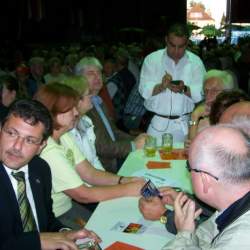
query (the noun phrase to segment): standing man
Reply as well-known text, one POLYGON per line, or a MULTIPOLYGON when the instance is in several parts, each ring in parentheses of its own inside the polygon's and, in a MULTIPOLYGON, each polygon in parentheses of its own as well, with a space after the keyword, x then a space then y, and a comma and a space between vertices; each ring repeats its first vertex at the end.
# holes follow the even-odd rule
POLYGON ((163 133, 172 133, 174 138, 174 142, 183 142, 188 131, 188 125, 189 115, 192 111, 195 103, 199 102, 202 98, 202 86, 205 69, 203 64, 200 58, 186 49, 188 44, 189 34, 187 26, 182 24, 174 24, 169 29, 165 38, 166 44, 166 48, 154 52, 147 56, 144 61, 141 72, 140 80, 139 91, 145 100, 145 106, 147 110, 153 113, 153 117, 147 131, 149 134, 157 137, 159 145, 161 142, 161 137, 163 133))
POLYGON ((189 161, 193 188, 196 195, 199 199, 213 207, 217 210, 209 219, 201 224, 196 229, 195 220, 201 212, 200 210, 195 210, 194 202, 181 192, 174 201, 175 217, 175 224, 178 232, 175 239, 167 243, 163 249, 166 250, 174 250, 183 249, 187 250, 200 249, 204 250, 211 249, 225 249, 229 250, 234 249, 249 249, 250 245, 249 235, 250 233, 250 170, 249 166, 250 162, 250 137, 238 125, 226 125, 226 124, 207 128, 198 134, 192 143, 189 153, 189 161))
POLYGON ((19 249, 32 250, 50 250, 63 249, 76 250, 78 249, 74 241, 79 238, 89 237, 97 239, 95 235, 86 230, 77 231, 59 232, 64 226, 55 218, 52 211, 51 188, 51 173, 48 164, 43 160, 37 156, 45 145, 48 137, 52 132, 52 119, 47 109, 40 103, 36 101, 20 100, 13 104, 6 118, 2 123, 0 134, 0 181, 1 185, 0 192, 0 250, 15 250, 19 249), (56 233, 43 233, 45 232, 58 232, 56 233))

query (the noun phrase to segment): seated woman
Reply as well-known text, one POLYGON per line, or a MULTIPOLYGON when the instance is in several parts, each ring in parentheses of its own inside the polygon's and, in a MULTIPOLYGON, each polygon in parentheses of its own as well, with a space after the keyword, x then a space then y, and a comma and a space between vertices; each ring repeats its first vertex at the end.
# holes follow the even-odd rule
POLYGON ((94 131, 94 126, 91 119, 85 114, 94 107, 91 102, 91 94, 90 96, 87 80, 84 76, 70 76, 62 83, 74 89, 79 94, 80 98, 77 108, 79 113, 79 118, 75 126, 70 132, 74 136, 79 148, 83 154, 92 165, 97 169, 104 170, 104 168, 98 157, 96 153, 95 143, 96 137, 94 131))
POLYGON ((223 112, 229 107, 234 104, 238 102, 245 101, 250 101, 250 99, 248 95, 244 92, 241 90, 228 90, 220 93, 216 98, 211 107, 211 110, 209 116, 209 120, 211 125, 215 125, 215 124, 219 123, 220 118, 223 112))
POLYGON ((211 106, 217 95, 223 91, 224 90, 229 90, 234 88, 233 78, 232 77, 229 73, 225 71, 218 70, 212 69, 214 70, 209 70, 206 74, 204 78, 204 94, 205 98, 204 102, 197 106, 194 110, 191 115, 190 127, 189 129, 188 140, 192 140, 195 136, 201 129, 206 127, 209 126, 209 121, 208 117, 210 112, 211 106))
POLYGON ((77 144, 71 134, 67 132, 73 128, 77 120, 78 114, 76 107, 78 105, 79 95, 71 88, 62 84, 55 83, 42 86, 34 98, 44 104, 50 111, 54 122, 53 135, 49 138, 46 146, 41 153, 41 157, 47 161, 50 166, 52 174, 52 189, 53 209, 56 216, 64 224, 75 229, 83 226, 75 222, 87 217, 83 207, 77 203, 72 200, 82 203, 90 203, 97 202, 123 196, 136 196, 140 194, 140 190, 144 183, 144 180, 137 178, 122 177, 105 171, 98 170, 91 165, 78 148, 77 144), (91 186, 85 185, 90 184, 91 186))

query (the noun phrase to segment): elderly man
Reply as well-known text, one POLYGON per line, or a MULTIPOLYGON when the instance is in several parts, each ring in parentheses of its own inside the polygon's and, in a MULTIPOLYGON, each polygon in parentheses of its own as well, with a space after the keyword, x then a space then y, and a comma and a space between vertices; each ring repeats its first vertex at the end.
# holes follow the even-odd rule
POLYGON ((195 226, 195 220, 201 212, 200 210, 195 210, 195 203, 182 193, 179 193, 174 203, 175 213, 175 222, 178 232, 176 238, 166 244, 163 248, 164 250, 193 249, 228 249, 248 249, 250 245, 249 235, 250 231, 250 170, 249 166, 250 158, 250 137, 245 133, 236 125, 226 125, 226 124, 207 128, 197 135, 191 145, 189 153, 189 159, 193 188, 197 197, 217 210, 207 221, 199 225, 197 230, 195 226))
POLYGON ((145 58, 141 71, 139 91, 145 100, 145 106, 147 110, 151 111, 154 115, 147 132, 151 135, 156 136, 160 145, 161 141, 161 137, 163 133, 172 133, 174 137, 174 142, 183 142, 188 132, 188 125, 189 115, 192 111, 195 103, 199 102, 202 98, 202 85, 205 69, 203 64, 199 57, 187 50, 189 34, 188 28, 182 24, 174 24, 169 29, 165 39, 167 47, 152 53, 145 58))
POLYGON ((51 173, 48 164, 43 160, 37 156, 46 143, 48 137, 52 131, 52 120, 47 109, 41 103, 34 101, 20 100, 12 105, 6 118, 2 123, 0 134, 0 181, 1 185, 0 194, 0 219, 1 223, 0 228, 0 250, 15 250, 19 249, 32 250, 50 250, 63 249, 76 250, 78 249, 74 241, 79 238, 89 237, 97 239, 95 235, 86 230, 65 232, 58 232, 63 229, 63 225, 56 219, 52 210, 51 187, 51 173), (58 233, 44 233, 49 232, 56 232, 58 233))
POLYGON ((91 118, 91 119, 95 127, 94 130, 96 137, 96 149, 100 159, 105 169, 113 173, 118 171, 118 167, 117 160, 122 159, 128 155, 132 150, 143 148, 145 142, 146 134, 142 134, 135 138, 123 132, 116 127, 113 121, 107 114, 106 108, 98 94, 101 89, 103 85, 102 76, 102 66, 98 59, 94 57, 85 57, 78 62, 75 69, 77 75, 82 75, 86 77, 88 81, 90 92, 93 96, 92 101, 94 108, 86 114, 91 118))

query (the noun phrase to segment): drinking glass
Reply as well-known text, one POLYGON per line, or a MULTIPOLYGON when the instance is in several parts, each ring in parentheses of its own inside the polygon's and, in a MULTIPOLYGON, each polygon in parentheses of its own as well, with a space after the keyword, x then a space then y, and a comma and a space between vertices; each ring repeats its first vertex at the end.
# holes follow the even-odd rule
POLYGON ((148 136, 146 139, 144 147, 144 152, 147 157, 154 157, 156 153, 156 138, 152 136, 148 136))
POLYGON ((171 153, 173 148, 173 137, 171 133, 164 133, 162 136, 162 150, 166 153, 171 153))

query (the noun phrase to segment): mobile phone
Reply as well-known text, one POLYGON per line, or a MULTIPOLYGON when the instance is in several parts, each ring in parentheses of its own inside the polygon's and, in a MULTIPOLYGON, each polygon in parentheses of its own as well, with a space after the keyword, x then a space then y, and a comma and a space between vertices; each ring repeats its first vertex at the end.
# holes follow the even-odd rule
POLYGON ((180 82, 182 81, 178 80, 175 80, 171 81, 171 84, 176 85, 180 85, 180 82))
POLYGON ((160 192, 151 180, 148 180, 142 188, 140 193, 141 193, 142 196, 147 199, 148 198, 158 196, 159 198, 163 198, 162 197, 160 194, 160 192))

